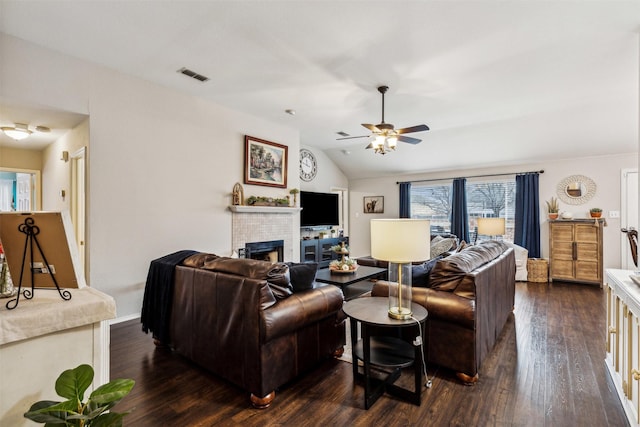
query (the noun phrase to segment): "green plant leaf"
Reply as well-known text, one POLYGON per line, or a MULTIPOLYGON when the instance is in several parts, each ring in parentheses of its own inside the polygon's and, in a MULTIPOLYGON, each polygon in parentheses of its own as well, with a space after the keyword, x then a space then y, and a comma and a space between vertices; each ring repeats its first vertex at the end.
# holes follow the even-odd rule
POLYGON ((93 427, 121 427, 123 424, 123 417, 130 412, 124 413, 117 413, 112 412, 105 414, 96 420, 90 425, 93 427))
POLYGON ((38 401, 31 406, 28 412, 23 414, 24 417, 38 423, 52 423, 52 425, 65 425, 66 412, 49 409, 60 404, 60 402, 52 401, 38 401))
POLYGON ((107 404, 121 399, 127 395, 135 385, 135 381, 130 379, 116 379, 99 387, 91 393, 90 398, 91 401, 99 404, 107 404))
POLYGON ((55 385, 55 389, 58 395, 67 399, 81 402, 84 398, 84 394, 93 381, 94 371, 90 365, 83 364, 74 369, 66 370, 57 378, 55 385))

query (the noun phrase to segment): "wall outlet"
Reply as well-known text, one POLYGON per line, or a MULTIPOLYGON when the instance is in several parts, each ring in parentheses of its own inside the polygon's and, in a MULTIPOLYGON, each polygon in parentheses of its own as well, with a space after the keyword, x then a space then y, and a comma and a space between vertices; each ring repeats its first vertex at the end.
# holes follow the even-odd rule
POLYGON ((620 218, 620 211, 609 211, 609 217, 612 218, 620 218))

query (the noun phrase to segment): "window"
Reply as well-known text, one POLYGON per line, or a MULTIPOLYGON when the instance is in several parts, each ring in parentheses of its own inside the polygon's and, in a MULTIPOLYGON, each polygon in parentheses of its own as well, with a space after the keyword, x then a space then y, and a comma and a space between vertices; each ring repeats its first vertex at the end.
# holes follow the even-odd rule
MULTIPOLYGON (((466 189, 467 208, 469 220, 470 240, 475 242, 476 236, 477 218, 486 217, 504 217, 506 221, 506 234, 502 237, 506 241, 513 242, 514 232, 515 204, 515 178, 498 180, 466 182, 466 189)), ((450 232, 451 203, 452 182, 436 184, 424 183, 413 183, 411 187, 411 217, 427 219, 431 221, 432 234, 445 233, 450 232)))

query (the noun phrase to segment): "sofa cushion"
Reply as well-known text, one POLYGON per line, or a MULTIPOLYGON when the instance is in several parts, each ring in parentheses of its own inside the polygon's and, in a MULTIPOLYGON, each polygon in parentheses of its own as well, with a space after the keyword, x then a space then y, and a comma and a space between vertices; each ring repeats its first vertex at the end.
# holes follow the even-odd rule
POLYGON ((486 241, 476 245, 470 246, 461 251, 439 260, 433 268, 430 277, 430 287, 437 290, 453 292, 468 273, 496 258, 509 247, 501 241, 486 241))
POLYGON ((317 263, 297 263, 290 262, 286 263, 289 268, 290 279, 294 294, 295 293, 313 288, 318 265, 317 263))
POLYGON ((436 257, 419 265, 412 266, 412 286, 423 287, 429 287, 429 280, 431 271, 439 259, 443 258, 443 254, 436 257))
POLYGON ((267 261, 237 258, 219 257, 205 262, 202 268, 208 270, 224 273, 244 276, 251 279, 262 280, 266 280, 274 295, 277 299, 282 299, 292 295, 293 291, 290 279, 289 268, 285 263, 272 263, 267 261))

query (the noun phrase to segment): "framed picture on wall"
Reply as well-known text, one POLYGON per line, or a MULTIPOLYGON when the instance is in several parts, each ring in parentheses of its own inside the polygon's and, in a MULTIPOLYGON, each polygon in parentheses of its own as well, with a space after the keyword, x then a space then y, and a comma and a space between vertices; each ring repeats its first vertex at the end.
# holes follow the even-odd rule
POLYGON ((288 150, 287 146, 245 135, 245 176, 244 180, 245 184, 259 185, 266 186, 283 188, 287 188, 288 150))
POLYGON ((384 213, 384 196, 366 196, 363 198, 364 206, 364 213, 376 213, 374 214, 384 213))

